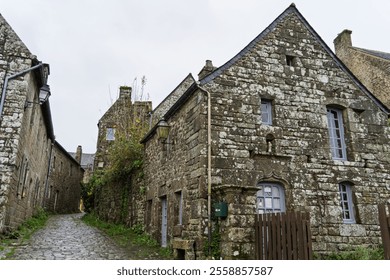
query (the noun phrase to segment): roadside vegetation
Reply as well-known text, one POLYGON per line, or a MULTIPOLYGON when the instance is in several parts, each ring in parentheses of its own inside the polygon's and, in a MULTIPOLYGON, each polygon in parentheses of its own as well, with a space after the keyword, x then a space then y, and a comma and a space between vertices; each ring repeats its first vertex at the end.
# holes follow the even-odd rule
POLYGON ((333 253, 329 255, 320 257, 315 255, 315 259, 330 260, 384 260, 384 251, 383 247, 369 248, 361 246, 353 249, 352 247, 345 251, 336 253, 333 253))
POLYGON ((16 230, 11 232, 4 235, 0 235, 0 259, 6 259, 11 258, 14 253, 15 246, 21 244, 30 239, 31 235, 40 228, 44 227, 49 217, 48 213, 41 208, 34 216, 27 220, 16 230))
POLYGON ((172 250, 165 248, 161 248, 156 240, 149 235, 144 232, 141 225, 134 226, 130 228, 122 224, 115 224, 106 222, 98 218, 94 213, 88 213, 82 217, 82 221, 89 225, 97 228, 103 231, 107 235, 116 243, 121 247, 133 254, 134 259, 172 259, 172 250))

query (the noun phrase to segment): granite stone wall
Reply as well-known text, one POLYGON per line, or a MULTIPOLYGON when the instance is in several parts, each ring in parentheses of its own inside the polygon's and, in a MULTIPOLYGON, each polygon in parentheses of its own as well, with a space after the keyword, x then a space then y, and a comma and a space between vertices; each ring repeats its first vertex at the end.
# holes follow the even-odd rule
POLYGON ((162 241, 164 224, 162 207, 167 200, 167 245, 184 252, 185 258, 202 258, 207 238, 207 97, 204 92, 209 92, 211 97, 212 202, 227 202, 228 212, 227 218, 214 218, 212 230, 219 230, 221 257, 229 259, 254 259, 254 216, 256 212, 256 194, 261 188, 260 183, 276 183, 283 187, 286 211, 308 211, 311 216, 312 238, 314 251, 319 254, 326 254, 357 246, 374 246, 381 243, 378 219, 377 203, 390 200, 389 151, 389 132, 386 109, 380 106, 359 86, 359 82, 347 72, 292 6, 257 40, 253 42, 232 60, 200 81, 202 87, 192 93, 167 120, 171 130, 168 139, 158 139, 157 134, 151 132, 145 143, 146 224, 147 230, 162 241), (327 115, 328 107, 341 109, 347 155, 345 160, 333 160, 331 151, 327 115), (343 222, 339 188, 341 182, 346 182, 351 185, 356 223, 343 222), (262 124, 261 100, 267 100, 272 105, 272 125, 262 124), (181 226, 177 222, 179 210, 179 193, 183 194, 183 214, 181 226))
POLYGON ((50 170, 50 174, 48 183, 45 190, 45 206, 47 210, 56 213, 76 213, 80 211, 81 188, 81 184, 84 175, 84 171, 80 166, 80 164, 58 143, 54 143, 52 153, 51 151, 50 170))
POLYGON ((390 54, 377 51, 372 51, 359 48, 352 46, 351 30, 345 30, 340 33, 334 41, 336 54, 360 81, 383 103, 390 108, 390 54))

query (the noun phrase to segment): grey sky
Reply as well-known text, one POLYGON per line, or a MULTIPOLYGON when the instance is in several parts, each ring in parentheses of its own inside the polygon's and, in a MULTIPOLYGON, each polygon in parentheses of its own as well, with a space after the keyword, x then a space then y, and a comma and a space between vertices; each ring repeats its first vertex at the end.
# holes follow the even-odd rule
MULTIPOLYGON (((86 0, 0 0, 0 12, 30 50, 40 60, 51 65, 51 74, 49 78, 52 94, 50 99, 55 133, 58 142, 71 152, 76 150, 77 145, 82 145, 84 152, 94 153, 96 148, 97 130, 97 121, 117 97, 119 86, 124 85, 132 86, 136 77, 140 80, 144 74, 147 79, 144 96, 149 95, 154 107, 167 96, 188 73, 192 73, 195 78, 207 59, 212 59, 214 66, 220 66, 240 51, 293 2, 289 0, 199 0, 195 1, 177 0, 112 0, 108 1, 86 0)), ((352 29, 352 40, 354 45, 364 48, 390 52, 390 1, 386 0, 369 1, 357 0, 330 0, 326 1, 296 0, 294 2, 299 10, 317 32, 333 50, 333 39, 344 29, 352 29)))

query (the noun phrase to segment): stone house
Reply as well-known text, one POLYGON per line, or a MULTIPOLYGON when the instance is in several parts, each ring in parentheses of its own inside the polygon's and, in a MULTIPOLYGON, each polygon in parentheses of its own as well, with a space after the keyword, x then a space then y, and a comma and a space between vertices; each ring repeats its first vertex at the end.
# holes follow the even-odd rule
MULTIPOLYGON (((132 87, 122 86, 119 89, 119 97, 105 113, 100 119, 98 123, 98 133, 97 148, 94 161, 94 172, 99 174, 99 171, 105 171, 110 165, 110 148, 117 141, 122 141, 126 136, 126 140, 130 140, 130 137, 134 137, 133 133, 139 133, 133 130, 138 130, 145 126, 148 127, 151 121, 152 102, 148 101, 132 101, 131 97, 132 91, 132 87)), ((123 181, 113 182, 108 182, 103 186, 96 188, 94 194, 94 212, 101 218, 107 221, 124 223, 129 226, 142 223, 144 215, 144 206, 142 176, 141 174, 133 174, 123 181)))
POLYGON ((138 121, 142 122, 149 121, 150 117, 149 114, 152 109, 152 105, 150 101, 136 101, 132 102, 131 97, 132 90, 131 87, 121 86, 119 90, 119 97, 104 114, 98 122, 98 136, 96 152, 94 162, 94 170, 97 170, 105 168, 109 162, 108 153, 108 149, 111 143, 113 143, 118 135, 126 133, 133 121, 138 121))
POLYGON ((81 166, 80 161, 72 157, 58 142, 54 142, 50 163, 50 168, 47 186, 46 190, 45 207, 49 211, 57 213, 75 213, 80 211, 81 184, 84 176, 84 170, 81 166))
POLYGON ((176 101, 163 115, 142 140, 145 146, 144 183, 146 187, 145 228, 165 246, 173 247, 177 256, 187 259, 205 258, 204 251, 208 237, 219 234, 221 255, 225 259, 254 259, 254 217, 256 213, 294 211, 310 212, 313 248, 316 253, 323 254, 343 250, 352 246, 381 244, 377 205, 390 199, 388 108, 354 76, 325 43, 294 5, 292 4, 240 52, 218 69, 209 60, 199 74, 199 81, 190 84, 176 101), (214 217, 212 206, 216 201, 227 205, 226 217, 214 217))
MULTIPOLYGON (((55 140, 49 100, 47 100, 49 89, 47 83, 49 72, 49 65, 40 62, 28 49, 0 14, 0 81, 1 89, 0 114, 0 233, 6 232, 15 229, 24 221, 31 216, 40 208, 44 207, 46 203, 47 188, 49 180, 49 165, 53 150, 56 150, 55 140)), ((65 152, 60 149, 59 154, 65 152)))
POLYGON ((83 147, 79 145, 75 153, 73 152, 69 152, 69 153, 80 165, 83 170, 84 168, 84 174, 82 182, 85 184, 89 181, 93 173, 94 162, 95 154, 89 153, 83 153, 82 148, 83 147))
POLYGON ((389 108, 390 106, 390 53, 360 48, 352 45, 352 39, 351 37, 352 31, 348 30, 344 30, 334 39, 335 53, 356 77, 384 104, 389 108))

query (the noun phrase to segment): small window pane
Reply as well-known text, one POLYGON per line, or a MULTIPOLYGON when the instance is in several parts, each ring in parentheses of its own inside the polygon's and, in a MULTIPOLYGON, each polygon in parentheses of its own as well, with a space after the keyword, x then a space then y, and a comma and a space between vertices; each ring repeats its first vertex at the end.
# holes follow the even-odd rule
POLYGON ((260 183, 259 185, 260 189, 257 193, 257 213, 261 214, 267 212, 271 213, 274 212, 284 212, 285 210, 284 194, 284 190, 282 186, 277 184, 271 183, 273 184, 267 183, 260 183))
POLYGON ((106 140, 109 141, 114 141, 115 139, 115 129, 113 128, 107 128, 106 135, 106 140))
POLYGON ((342 215, 344 223, 355 223, 355 219, 353 211, 352 189, 351 187, 352 186, 347 183, 343 183, 339 184, 340 199, 340 203, 342 210, 342 215))
POLYGON ((343 125, 342 114, 341 110, 336 109, 332 108, 328 108, 327 111, 328 124, 329 138, 330 146, 333 159, 342 160, 346 160, 346 148, 344 136, 344 130, 343 125))
POLYGON ((261 109, 262 119, 262 123, 268 125, 272 125, 272 105, 271 101, 266 100, 262 100, 261 103, 261 109))

